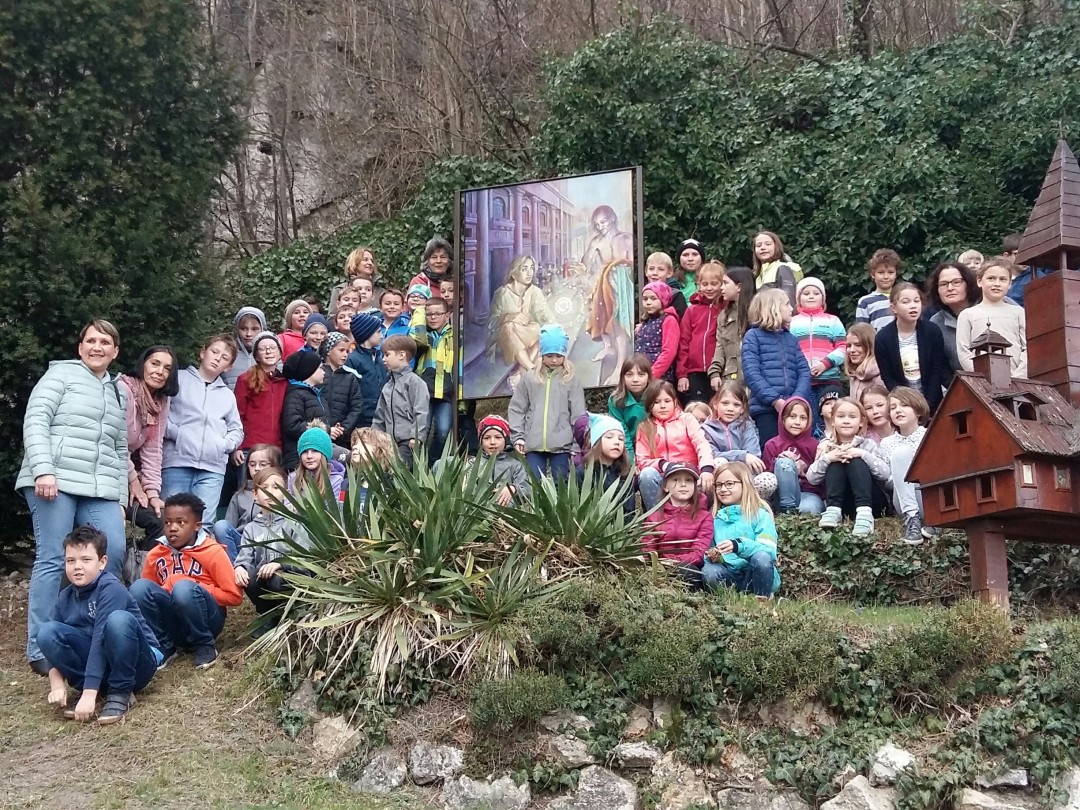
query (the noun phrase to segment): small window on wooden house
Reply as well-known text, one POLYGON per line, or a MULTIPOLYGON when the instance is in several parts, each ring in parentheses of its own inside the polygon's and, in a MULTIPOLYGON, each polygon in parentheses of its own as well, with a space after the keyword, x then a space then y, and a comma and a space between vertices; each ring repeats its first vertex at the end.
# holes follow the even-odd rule
POLYGON ((970 425, 969 423, 970 411, 963 411, 951 414, 955 429, 955 438, 961 438, 970 436, 970 425))
POLYGON ((1016 416, 1021 420, 1038 422, 1038 412, 1036 406, 1030 402, 1018 399, 1013 401, 1016 416))
POLYGON ((956 484, 945 484, 940 487, 941 507, 942 511, 954 510, 958 508, 956 484))
POLYGON ((1024 462, 1021 465, 1021 485, 1027 487, 1034 487, 1036 484, 1036 478, 1034 465, 1030 463, 1024 462))
POLYGON ((996 501, 995 482, 993 475, 988 474, 979 476, 976 480, 976 500, 980 503, 996 501))
POLYGON ((1071 480, 1070 469, 1063 467, 1055 466, 1054 470, 1055 482, 1055 489, 1067 491, 1071 489, 1071 480))

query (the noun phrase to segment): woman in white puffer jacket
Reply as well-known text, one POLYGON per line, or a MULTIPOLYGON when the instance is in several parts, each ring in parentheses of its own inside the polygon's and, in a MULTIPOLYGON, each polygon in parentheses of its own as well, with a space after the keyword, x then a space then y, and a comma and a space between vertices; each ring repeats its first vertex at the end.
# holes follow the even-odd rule
POLYGON ((78 349, 79 359, 53 362, 31 392, 23 422, 24 456, 16 486, 29 503, 35 536, 35 560, 31 575, 28 611, 28 660, 34 671, 47 676, 49 667, 36 642, 37 629, 49 620, 64 577, 64 539, 76 526, 91 525, 108 536, 108 570, 120 577, 126 547, 123 505, 128 502, 126 391, 107 370, 119 352, 119 334, 110 322, 96 319, 82 329, 78 349))

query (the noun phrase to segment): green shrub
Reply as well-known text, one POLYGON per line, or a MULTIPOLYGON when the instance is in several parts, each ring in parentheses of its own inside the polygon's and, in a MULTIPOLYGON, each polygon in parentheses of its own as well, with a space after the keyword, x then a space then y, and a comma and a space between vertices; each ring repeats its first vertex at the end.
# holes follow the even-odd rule
POLYGON ((1000 609, 970 600, 944 610, 931 612, 924 621, 901 631, 890 631, 878 639, 870 653, 871 663, 867 669, 871 678, 877 679, 903 703, 915 698, 943 699, 962 676, 976 674, 981 668, 1006 657, 1015 645, 1008 616, 1000 609))
POLYGON ((569 705, 571 697, 569 688, 563 678, 555 675, 545 675, 534 669, 523 669, 504 679, 479 681, 470 688, 469 720, 474 728, 506 732, 524 722, 535 721, 547 713, 565 708, 569 705))
POLYGON ((712 655, 712 641, 717 623, 707 613, 699 611, 691 615, 668 619, 647 627, 645 635, 636 641, 627 651, 623 676, 636 695, 644 696, 683 696, 702 688, 711 689, 711 676, 707 670, 707 665, 712 655))
POLYGON ((728 637, 724 663, 728 684, 743 696, 761 702, 772 702, 786 697, 797 703, 816 695, 836 678, 842 663, 838 653, 841 637, 839 622, 809 606, 781 603, 750 618, 743 627, 735 629, 728 637))

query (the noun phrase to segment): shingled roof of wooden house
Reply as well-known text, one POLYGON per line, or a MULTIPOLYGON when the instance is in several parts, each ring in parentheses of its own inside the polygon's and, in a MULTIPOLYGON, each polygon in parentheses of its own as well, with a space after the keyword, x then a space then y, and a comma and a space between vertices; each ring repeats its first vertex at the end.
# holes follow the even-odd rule
POLYGON ((1080 165, 1069 146, 1063 139, 1058 144, 1021 241, 1016 260, 1018 264, 1049 268, 1055 270, 1080 266, 1080 165))
MULTIPOLYGON (((1024 452, 1064 457, 1080 456, 1080 427, 1077 423, 1078 411, 1052 386, 1037 381, 1014 379, 1009 389, 994 389, 982 374, 971 372, 957 372, 956 379, 968 387, 1024 452), (1036 420, 1021 418, 1013 403, 1018 400, 1030 404, 1038 415, 1036 420)), ((939 410, 934 419, 944 418, 943 411, 939 410)))

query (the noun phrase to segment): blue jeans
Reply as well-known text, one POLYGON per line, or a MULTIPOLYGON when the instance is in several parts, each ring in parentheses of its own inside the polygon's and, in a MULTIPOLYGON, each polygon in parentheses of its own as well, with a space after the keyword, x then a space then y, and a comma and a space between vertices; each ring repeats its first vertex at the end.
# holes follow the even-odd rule
POLYGON ((780 511, 785 512, 797 511, 801 514, 820 514, 824 508, 823 500, 813 492, 800 492, 800 480, 795 462, 788 458, 777 458, 774 467, 774 473, 777 479, 777 488, 780 511))
POLYGON ((432 466, 441 457, 445 446, 453 427, 454 402, 448 400, 430 399, 430 414, 432 428, 429 455, 429 462, 432 466))
POLYGON ((242 534, 226 520, 222 519, 214 522, 212 533, 221 545, 225 547, 231 562, 235 562, 237 556, 239 551, 242 539, 242 534))
POLYGON ((153 581, 141 578, 131 586, 130 590, 148 624, 160 643, 162 652, 167 656, 178 647, 212 646, 223 628, 225 620, 225 610, 219 606, 210 593, 192 580, 180 580, 175 582, 171 593, 153 581))
POLYGON ((525 454, 527 464, 537 477, 541 477, 550 471, 550 477, 557 482, 568 479, 570 474, 570 453, 556 453, 537 451, 530 451, 525 454))
POLYGON ((35 558, 31 574, 28 604, 28 634, 27 657, 30 662, 43 657, 36 639, 39 628, 51 619, 54 605, 64 579, 64 555, 63 540, 76 526, 91 525, 107 536, 108 571, 120 578, 126 550, 124 514, 119 503, 103 499, 79 497, 60 492, 50 501, 36 496, 33 487, 26 487, 21 489, 30 509, 35 540, 35 558))
POLYGON ((651 468, 647 468, 639 473, 638 480, 638 489, 641 495, 644 511, 649 513, 657 504, 661 498, 662 477, 658 470, 651 468))
POLYGON ((224 474, 211 472, 189 467, 171 467, 162 469, 162 487, 161 496, 163 500, 174 494, 193 492, 203 503, 205 508, 202 521, 203 527, 209 530, 214 522, 224 480, 224 474))
POLYGON ((768 552, 760 551, 751 556, 746 567, 734 569, 726 564, 706 561, 703 566, 701 574, 706 589, 713 591, 720 585, 732 586, 741 592, 751 592, 759 596, 771 596, 773 591, 775 565, 768 552))
MULTIPOLYGON (((105 672, 99 690, 107 689, 112 692, 129 692, 143 690, 156 672, 159 661, 143 632, 137 618, 127 610, 115 610, 106 617, 102 644, 106 665, 105 672)), ((41 627, 38 634, 38 643, 49 665, 59 670, 72 687, 82 690, 92 637, 79 629, 56 621, 50 621, 41 627)))

